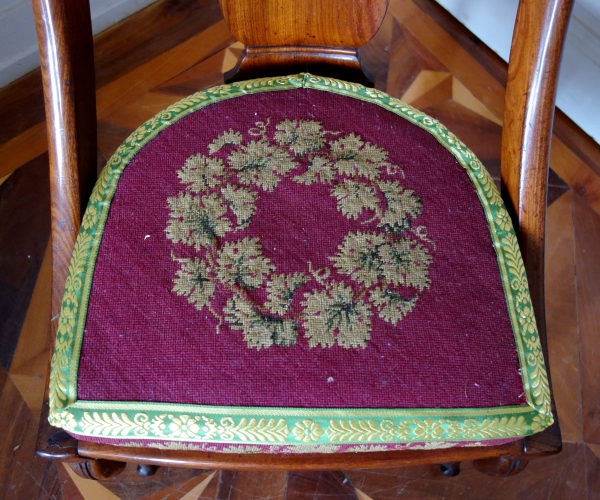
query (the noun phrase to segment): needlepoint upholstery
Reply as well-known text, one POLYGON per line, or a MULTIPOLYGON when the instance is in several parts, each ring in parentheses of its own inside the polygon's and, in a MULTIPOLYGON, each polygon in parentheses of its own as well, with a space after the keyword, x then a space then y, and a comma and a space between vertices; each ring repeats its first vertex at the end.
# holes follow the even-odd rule
POLYGON ((236 452, 332 452, 495 444, 540 431, 552 423, 548 383, 521 256, 508 213, 487 171, 469 149, 440 123, 383 92, 332 79, 302 74, 220 86, 198 93, 166 109, 135 131, 118 149, 100 176, 86 211, 70 266, 52 366, 49 421, 82 439, 119 444, 236 452))

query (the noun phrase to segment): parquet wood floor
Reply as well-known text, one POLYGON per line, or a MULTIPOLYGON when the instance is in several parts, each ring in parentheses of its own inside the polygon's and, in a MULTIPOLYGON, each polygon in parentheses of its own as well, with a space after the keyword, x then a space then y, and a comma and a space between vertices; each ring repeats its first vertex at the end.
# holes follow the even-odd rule
MULTIPOLYGON (((50 297, 48 248, 49 212, 46 142, 39 71, 35 71, 0 91, 0 384, 0 498, 13 499, 234 499, 334 499, 381 500, 407 498, 430 499, 587 499, 600 497, 600 322, 600 148, 561 113, 557 114, 552 151, 546 250, 548 336, 555 397, 565 443, 562 454, 533 462, 518 476, 504 479, 484 476, 465 463, 459 476, 447 479, 433 466, 375 470, 354 470, 336 474, 289 472, 212 472, 162 468, 151 478, 141 478, 132 465, 114 480, 102 482, 83 481, 68 468, 34 457, 34 444, 49 351, 46 339, 50 297)), ((387 17, 374 40, 360 50, 364 64, 375 78, 376 87, 404 100, 441 120, 475 151, 498 182, 506 64, 431 0, 391 0, 387 17)), ((232 39, 222 20, 216 0, 161 0, 95 38, 100 166, 138 125, 181 97, 223 82, 222 73, 233 66, 243 47, 232 39)))

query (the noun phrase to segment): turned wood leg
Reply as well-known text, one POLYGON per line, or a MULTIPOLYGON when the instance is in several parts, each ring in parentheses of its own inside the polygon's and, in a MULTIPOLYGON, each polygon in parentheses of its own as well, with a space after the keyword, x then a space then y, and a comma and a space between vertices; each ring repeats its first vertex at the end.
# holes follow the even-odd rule
POLYGON ((75 473, 85 479, 102 480, 108 479, 116 476, 122 472, 125 469, 126 463, 109 460, 98 459, 81 462, 70 462, 68 464, 75 473))
POLYGON ((137 467, 138 474, 141 476, 146 477, 154 475, 158 469, 158 466, 153 465, 139 464, 137 467))
POLYGON ((460 472, 460 462, 446 462, 448 463, 443 463, 439 464, 440 469, 442 473, 443 474, 448 477, 453 477, 457 476, 460 472))
POLYGON ((519 460, 501 456, 493 458, 483 459, 473 461, 473 467, 477 470, 488 475, 505 477, 518 474, 525 468, 528 462, 527 460, 519 460))

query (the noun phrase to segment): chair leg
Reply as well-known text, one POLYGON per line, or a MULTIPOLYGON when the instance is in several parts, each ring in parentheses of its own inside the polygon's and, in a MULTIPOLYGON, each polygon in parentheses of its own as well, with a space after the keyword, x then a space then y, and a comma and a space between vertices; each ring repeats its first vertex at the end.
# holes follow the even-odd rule
POLYGON ((460 472, 460 462, 446 462, 448 463, 443 463, 439 464, 440 469, 442 473, 443 474, 448 477, 453 477, 457 476, 460 472))
POLYGON ((74 472, 82 478, 96 480, 105 480, 116 476, 122 472, 125 469, 126 463, 109 460, 98 459, 96 460, 90 460, 83 462, 69 462, 68 464, 74 472))
POLYGON ((492 458, 476 460, 473 461, 473 467, 480 472, 488 475, 505 477, 518 474, 525 468, 528 463, 527 460, 512 459, 510 458, 501 456, 492 458))

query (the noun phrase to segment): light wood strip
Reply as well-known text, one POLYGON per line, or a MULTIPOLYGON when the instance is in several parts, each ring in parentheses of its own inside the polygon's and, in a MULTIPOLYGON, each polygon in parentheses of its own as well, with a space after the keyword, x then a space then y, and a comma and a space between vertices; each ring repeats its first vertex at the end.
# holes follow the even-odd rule
POLYGON ((108 84, 97 92, 97 111, 99 119, 109 114, 128 102, 140 96, 217 52, 231 44, 234 40, 227 28, 224 21, 221 21, 185 42, 153 59, 136 70, 108 84))
POLYGON ((600 177, 559 139, 554 134, 551 149, 551 154, 550 165, 553 171, 561 177, 579 195, 587 202, 594 211, 600 214, 600 177))
POLYGON ((408 31, 416 38, 461 82, 496 116, 503 116, 505 88, 494 78, 448 34, 423 11, 410 0, 397 0, 390 3, 389 11, 400 23, 403 29, 408 31))
MULTIPOLYGON (((503 117, 505 89, 476 59, 469 54, 447 33, 411 0, 395 0, 390 3, 389 12, 401 23, 403 28, 417 38, 442 63, 449 68, 453 75, 496 117, 503 117)), ((596 212, 600 214, 600 177, 559 139, 553 134, 550 166, 560 177, 585 199, 596 212)))
MULTIPOLYGON (((99 119, 109 114, 133 99, 142 95, 176 75, 195 65, 204 59, 221 50, 234 41, 224 22, 220 21, 214 25, 114 81, 111 82, 97 91, 97 114, 99 119)), ((8 174, 47 150, 47 141, 45 124, 39 124, 0 146, 0 178, 8 174)))
POLYGON ((85 500, 120 500, 120 498, 115 495, 109 490, 97 481, 82 478, 75 473, 67 463, 60 464, 58 465, 64 467, 73 482, 85 500))
POLYGON ((586 443, 600 444, 600 370, 600 345, 598 334, 600 330, 600 259, 598 258, 600 245, 600 216, 592 210, 581 197, 575 195, 574 200, 575 253, 578 320, 579 326, 579 338, 583 416, 583 438, 586 443))
POLYGON ((553 389, 563 440, 577 442, 582 440, 582 418, 581 385, 579 354, 579 334, 577 322, 577 303, 575 281, 573 210, 573 191, 569 190, 548 208, 546 230, 545 292, 547 333, 549 354, 549 364, 552 375, 553 389))
POLYGON ((0 146, 0 157, 2 160, 0 163, 0 176, 6 176, 33 159, 47 151, 47 136, 45 123, 40 123, 1 145, 0 146))

